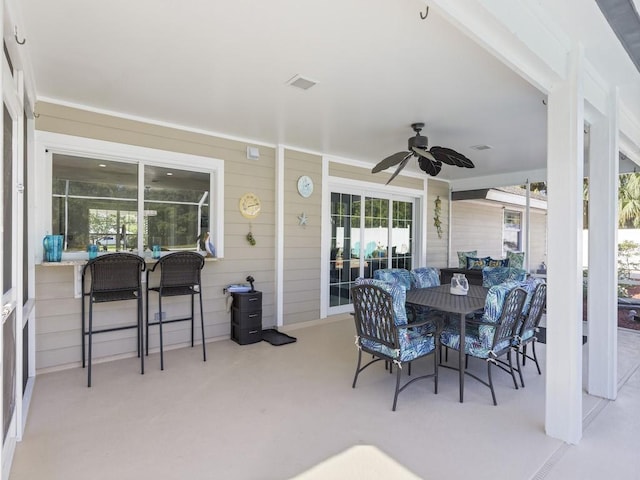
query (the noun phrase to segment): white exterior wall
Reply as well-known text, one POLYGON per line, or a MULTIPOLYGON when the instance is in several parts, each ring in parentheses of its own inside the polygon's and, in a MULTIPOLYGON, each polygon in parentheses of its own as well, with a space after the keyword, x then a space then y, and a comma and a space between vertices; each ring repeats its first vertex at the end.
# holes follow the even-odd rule
MULTIPOLYGON (((458 267, 457 251, 477 250, 478 256, 483 257, 502 258, 503 208, 514 211, 521 211, 523 216, 522 229, 523 249, 525 248, 524 241, 526 237, 524 217, 524 208, 519 206, 503 205, 498 203, 483 201, 456 201, 451 204, 452 213, 451 230, 451 251, 449 257, 449 266, 458 267)), ((547 245, 546 236, 546 210, 531 209, 530 218, 531 240, 529 265, 531 270, 537 269, 542 262, 546 262, 546 249, 547 245)))

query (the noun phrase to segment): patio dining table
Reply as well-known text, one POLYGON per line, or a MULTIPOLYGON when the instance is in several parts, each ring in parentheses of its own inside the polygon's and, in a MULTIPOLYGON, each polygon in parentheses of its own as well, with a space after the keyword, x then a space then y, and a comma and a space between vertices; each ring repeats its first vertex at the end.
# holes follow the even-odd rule
POLYGON ((469 285, 469 289, 467 295, 455 295, 450 293, 450 283, 434 287, 412 289, 407 291, 406 300, 406 304, 425 306, 447 313, 457 314, 459 318, 460 337, 459 360, 459 389, 460 401, 462 404, 464 395, 465 355, 465 328, 466 324, 465 319, 466 315, 483 308, 484 307, 488 289, 478 285, 469 285))

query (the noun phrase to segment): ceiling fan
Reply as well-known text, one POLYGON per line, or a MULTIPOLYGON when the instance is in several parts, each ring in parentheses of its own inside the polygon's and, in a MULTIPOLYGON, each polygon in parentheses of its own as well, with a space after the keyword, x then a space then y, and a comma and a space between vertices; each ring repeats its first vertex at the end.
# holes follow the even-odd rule
POLYGON ((428 138, 419 134, 424 127, 424 123, 414 123, 410 126, 416 132, 416 136, 408 139, 408 152, 398 152, 384 159, 372 168, 372 173, 377 173, 393 166, 398 165, 397 169, 386 183, 389 184, 400 172, 406 165, 412 156, 417 157, 420 169, 432 176, 437 176, 441 169, 443 163, 455 166, 469 168, 474 168, 473 162, 468 158, 452 149, 438 146, 434 146, 427 150, 428 144, 428 138))

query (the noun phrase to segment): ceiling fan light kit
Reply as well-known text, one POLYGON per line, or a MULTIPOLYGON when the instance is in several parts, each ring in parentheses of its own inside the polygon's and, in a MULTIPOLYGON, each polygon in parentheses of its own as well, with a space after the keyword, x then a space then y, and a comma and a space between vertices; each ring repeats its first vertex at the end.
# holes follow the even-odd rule
POLYGON ((452 149, 438 146, 435 146, 428 150, 428 138, 419 134, 424 127, 424 123, 414 123, 410 126, 416 132, 415 136, 408 139, 408 152, 398 152, 384 159, 380 162, 372 169, 372 173, 377 173, 393 166, 398 165, 395 171, 386 184, 388 184, 399 174, 406 165, 412 156, 417 157, 420 169, 432 176, 437 176, 440 172, 443 164, 467 168, 474 168, 473 162, 462 154, 452 149))

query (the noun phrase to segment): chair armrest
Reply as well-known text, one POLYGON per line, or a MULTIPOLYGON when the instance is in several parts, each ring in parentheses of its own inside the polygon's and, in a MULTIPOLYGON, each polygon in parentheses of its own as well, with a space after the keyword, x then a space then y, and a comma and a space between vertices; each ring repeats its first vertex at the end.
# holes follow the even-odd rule
POLYGON ((444 315, 439 313, 437 314, 432 314, 425 319, 420 321, 414 322, 409 323, 405 325, 400 325, 396 327, 399 329, 406 329, 423 326, 435 324, 436 328, 436 332, 440 332, 444 325, 444 315))
POLYGON ((498 322, 488 322, 480 320, 476 320, 475 318, 467 318, 469 319, 465 319, 465 323, 468 324, 477 325, 498 326, 498 322))

